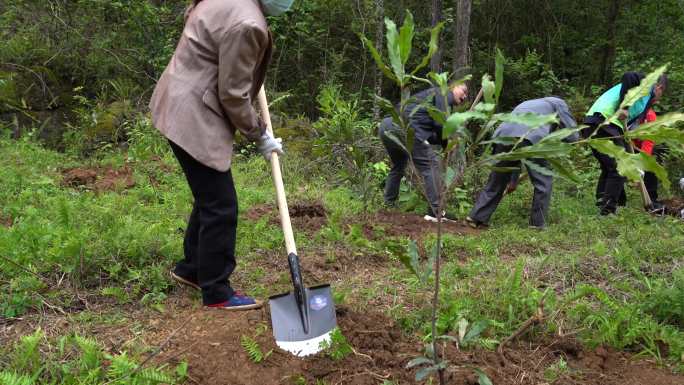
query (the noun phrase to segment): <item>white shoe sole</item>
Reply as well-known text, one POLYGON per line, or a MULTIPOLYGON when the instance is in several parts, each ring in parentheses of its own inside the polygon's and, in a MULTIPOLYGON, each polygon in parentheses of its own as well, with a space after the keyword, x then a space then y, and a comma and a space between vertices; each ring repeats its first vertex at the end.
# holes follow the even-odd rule
POLYGON ((211 309, 209 310, 215 309, 223 311, 240 311, 256 309, 260 308, 263 306, 263 302, 259 301, 260 300, 255 300, 256 303, 254 304, 238 306, 222 307, 213 307, 205 306, 206 309, 211 309))
MULTIPOLYGON (((437 218, 427 215, 426 215, 422 218, 425 220, 431 222, 436 223, 438 222, 437 218)), ((442 218, 442 222, 446 222, 455 223, 458 221, 450 219, 446 218, 442 218)))

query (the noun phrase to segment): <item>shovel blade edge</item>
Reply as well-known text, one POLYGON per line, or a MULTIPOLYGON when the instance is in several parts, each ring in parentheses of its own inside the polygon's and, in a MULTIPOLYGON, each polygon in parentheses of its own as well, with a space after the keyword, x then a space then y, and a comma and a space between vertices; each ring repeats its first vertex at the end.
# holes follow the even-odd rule
POLYGON ((306 289, 308 298, 309 332, 305 334, 299 309, 293 292, 270 297, 269 303, 273 333, 277 344, 280 348, 299 356, 314 354, 321 350, 320 345, 323 341, 330 341, 330 332, 337 326, 335 310, 330 285, 322 285, 306 289))

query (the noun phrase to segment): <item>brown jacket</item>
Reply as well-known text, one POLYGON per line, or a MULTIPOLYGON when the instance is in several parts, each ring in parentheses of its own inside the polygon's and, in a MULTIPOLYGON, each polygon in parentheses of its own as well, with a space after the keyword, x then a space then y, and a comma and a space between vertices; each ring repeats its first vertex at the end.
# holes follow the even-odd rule
POLYGON ((233 142, 236 129, 252 141, 257 141, 265 129, 252 104, 264 80, 272 49, 272 41, 267 24, 258 0, 203 0, 187 14, 187 19, 180 41, 170 62, 158 82, 150 102, 152 122, 163 135, 181 147, 202 164, 220 171, 225 171, 230 168, 233 142))

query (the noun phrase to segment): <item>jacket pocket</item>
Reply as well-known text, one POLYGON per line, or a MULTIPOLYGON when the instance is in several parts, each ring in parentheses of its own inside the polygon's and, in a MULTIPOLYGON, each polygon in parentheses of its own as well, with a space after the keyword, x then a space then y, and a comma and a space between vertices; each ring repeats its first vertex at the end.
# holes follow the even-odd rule
POLYGON ((202 101, 205 106, 221 117, 225 117, 223 110, 218 98, 217 94, 211 90, 207 89, 204 93, 202 97, 202 101))

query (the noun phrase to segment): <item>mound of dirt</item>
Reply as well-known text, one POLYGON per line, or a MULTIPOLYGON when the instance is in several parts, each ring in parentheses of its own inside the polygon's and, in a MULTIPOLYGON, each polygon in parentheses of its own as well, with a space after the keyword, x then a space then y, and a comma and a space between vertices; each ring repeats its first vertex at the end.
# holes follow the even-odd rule
POLYGON ((112 191, 120 191, 135 186, 132 169, 127 166, 122 167, 124 168, 116 169, 109 167, 81 168, 81 167, 62 170, 62 183, 64 186, 81 189, 92 190, 97 192, 112 191))
MULTIPOLYGON (((421 239, 429 234, 436 234, 438 224, 433 222, 426 221, 421 215, 391 211, 380 211, 371 216, 364 224, 364 232, 367 238, 371 239, 375 239, 387 236, 406 236, 412 239, 421 239)), ((477 234, 480 230, 474 229, 468 226, 463 222, 445 221, 442 225, 442 231, 446 234, 477 234)))
MULTIPOLYGON (((295 231, 302 231, 308 234, 314 234, 327 224, 327 212, 321 203, 293 203, 288 209, 292 225, 295 231)), ((269 224, 280 226, 280 220, 278 210, 276 207, 270 204, 257 205, 252 207, 245 213, 245 217, 250 220, 255 221, 267 216, 269 224)))

